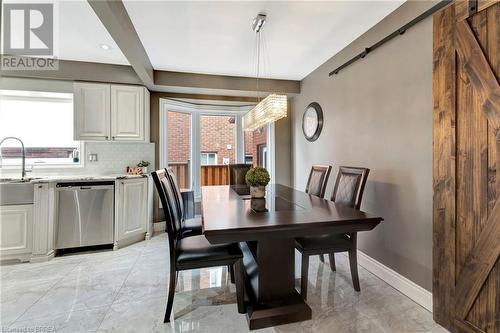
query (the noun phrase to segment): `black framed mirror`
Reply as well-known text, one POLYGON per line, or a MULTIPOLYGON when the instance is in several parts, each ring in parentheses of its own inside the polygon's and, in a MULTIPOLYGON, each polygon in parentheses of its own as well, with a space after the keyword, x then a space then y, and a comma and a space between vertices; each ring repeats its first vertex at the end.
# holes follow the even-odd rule
POLYGON ((319 137, 321 133, 324 121, 323 116, 323 112, 321 106, 316 102, 311 102, 306 108, 303 115, 302 122, 302 128, 304 135, 307 140, 311 142, 316 141, 319 137))

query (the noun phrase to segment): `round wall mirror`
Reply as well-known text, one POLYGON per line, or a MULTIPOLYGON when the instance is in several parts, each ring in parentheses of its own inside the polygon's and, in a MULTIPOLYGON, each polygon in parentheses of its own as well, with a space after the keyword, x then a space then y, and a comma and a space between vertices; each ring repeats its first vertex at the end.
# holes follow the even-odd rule
POLYGON ((307 140, 312 142, 318 139, 320 135, 322 129, 323 123, 323 113, 321 107, 318 103, 314 102, 308 105, 304 112, 302 122, 302 127, 304 135, 307 140))

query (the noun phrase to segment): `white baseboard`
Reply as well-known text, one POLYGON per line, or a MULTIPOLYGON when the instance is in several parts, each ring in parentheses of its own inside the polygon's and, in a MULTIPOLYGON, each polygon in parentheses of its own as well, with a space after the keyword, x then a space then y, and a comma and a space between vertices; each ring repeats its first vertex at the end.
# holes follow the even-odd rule
POLYGON ((153 233, 164 232, 166 228, 166 222, 164 221, 161 222, 153 223, 153 233))
POLYGON ((358 264, 390 285, 417 303, 432 313, 432 293, 423 288, 405 277, 379 262, 362 252, 358 250, 358 264))

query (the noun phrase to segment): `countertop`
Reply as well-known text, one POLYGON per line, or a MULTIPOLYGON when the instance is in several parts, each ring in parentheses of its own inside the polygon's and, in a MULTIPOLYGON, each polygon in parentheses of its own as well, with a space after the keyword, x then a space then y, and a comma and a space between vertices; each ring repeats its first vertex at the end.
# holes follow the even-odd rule
MULTIPOLYGON (((113 174, 111 175, 60 175, 44 176, 40 176, 26 177, 25 183, 46 183, 64 181, 93 181, 106 180, 127 179, 148 177, 148 175, 139 175, 117 174, 113 174)), ((0 183, 19 183, 21 179, 9 178, 3 178, 5 179, 0 179, 0 183)))

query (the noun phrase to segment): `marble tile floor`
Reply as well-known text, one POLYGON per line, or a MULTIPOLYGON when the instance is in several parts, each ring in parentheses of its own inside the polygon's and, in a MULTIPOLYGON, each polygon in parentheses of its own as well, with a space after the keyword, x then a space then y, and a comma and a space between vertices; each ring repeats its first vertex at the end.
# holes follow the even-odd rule
MULTIPOLYGON (((168 249, 166 235, 162 233, 148 241, 141 242, 116 251, 76 254, 56 258, 46 263, 0 265, 0 326, 3 332, 222 332, 249 332, 245 316, 237 313, 234 285, 230 284, 226 268, 222 267, 181 272, 174 301, 174 321, 166 324, 162 323, 166 302, 168 279, 168 249)), ((311 257, 308 302, 313 311, 313 320, 258 330, 254 332, 432 332, 448 332, 433 322, 430 313, 364 269, 360 267, 361 293, 356 293, 351 286, 348 262, 344 255, 336 255, 337 272, 331 272, 328 265, 321 264, 317 257, 311 257)), ((297 260, 297 277, 301 262, 297 260)))

